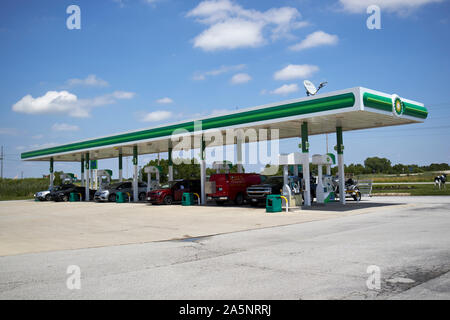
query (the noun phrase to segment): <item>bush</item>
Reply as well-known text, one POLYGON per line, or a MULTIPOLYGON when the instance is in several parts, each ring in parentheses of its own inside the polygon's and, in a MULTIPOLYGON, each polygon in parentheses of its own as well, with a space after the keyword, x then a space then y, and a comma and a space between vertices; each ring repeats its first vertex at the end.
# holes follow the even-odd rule
POLYGON ((7 200, 20 199, 33 198, 34 193, 40 191, 47 190, 49 186, 49 180, 42 178, 27 178, 25 179, 4 179, 0 180, 0 200, 7 200))

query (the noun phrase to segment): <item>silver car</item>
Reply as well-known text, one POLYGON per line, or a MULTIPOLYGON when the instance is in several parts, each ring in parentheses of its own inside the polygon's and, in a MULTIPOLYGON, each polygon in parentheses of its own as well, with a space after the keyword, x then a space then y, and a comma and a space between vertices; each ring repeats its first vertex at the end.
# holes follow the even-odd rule
MULTIPOLYGON (((120 191, 128 197, 130 201, 133 201, 133 195, 132 182, 121 182, 115 183, 106 188, 102 190, 97 191, 94 196, 94 201, 103 201, 116 202, 116 193, 120 191)), ((147 184, 143 182, 138 182, 138 197, 139 201, 145 201, 147 189, 147 184)))

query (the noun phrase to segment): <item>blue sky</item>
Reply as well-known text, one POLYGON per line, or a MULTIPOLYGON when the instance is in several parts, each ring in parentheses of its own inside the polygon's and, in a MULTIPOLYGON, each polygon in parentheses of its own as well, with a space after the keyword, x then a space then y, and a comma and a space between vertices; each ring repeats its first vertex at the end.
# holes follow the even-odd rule
MULTIPOLYGON (((359 1, 353 0, 315 1, 311 0, 261 1, 116 0, 90 1, 7 1, 0 2, 0 141, 5 150, 4 176, 41 176, 48 171, 48 163, 20 162, 20 153, 27 150, 208 115, 215 112, 248 107, 304 96, 302 81, 307 78, 314 82, 329 81, 323 92, 362 86, 426 103, 430 113, 424 124, 368 130, 344 134, 345 163, 360 163, 368 156, 388 157, 392 162, 427 164, 434 162, 450 162, 450 103, 448 77, 450 69, 450 38, 450 1, 426 0, 359 1), (369 30, 366 25, 368 5, 376 3, 381 7, 381 30, 369 30), (73 3, 81 8, 81 30, 68 30, 66 8, 73 3)), ((325 136, 310 137, 311 153, 325 153, 325 136)), ((298 138, 280 141, 281 152, 297 151, 298 138)), ((78 173, 80 164, 58 164, 55 169, 78 173)), ((118 161, 104 160, 99 166, 115 169, 118 161)), ((329 135, 330 149, 335 145, 335 135, 329 135)), ((156 156, 142 156, 141 163, 156 156)))

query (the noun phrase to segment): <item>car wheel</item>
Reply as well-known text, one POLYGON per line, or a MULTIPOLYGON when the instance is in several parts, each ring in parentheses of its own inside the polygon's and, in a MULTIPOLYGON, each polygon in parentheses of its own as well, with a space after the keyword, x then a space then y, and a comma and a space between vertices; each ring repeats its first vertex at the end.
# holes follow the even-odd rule
POLYGON ((109 194, 108 201, 111 202, 115 202, 116 200, 116 194, 111 194, 110 196, 109 194))
POLYGON ((47 201, 50 201, 51 199, 50 193, 49 195, 48 193, 45 197, 46 202, 47 201))
POLYGON ((143 192, 139 194, 138 197, 139 201, 145 201, 146 195, 147 194, 143 192))
POLYGON ((353 196, 352 196, 354 200, 359 202, 361 199, 361 195, 358 191, 355 196, 354 194, 353 196))
POLYGON ((172 196, 168 195, 164 197, 163 203, 166 205, 171 205, 173 202, 172 196))
POLYGON ((244 201, 244 198, 242 193, 238 193, 236 196, 235 201, 234 201, 236 205, 242 205, 244 201))

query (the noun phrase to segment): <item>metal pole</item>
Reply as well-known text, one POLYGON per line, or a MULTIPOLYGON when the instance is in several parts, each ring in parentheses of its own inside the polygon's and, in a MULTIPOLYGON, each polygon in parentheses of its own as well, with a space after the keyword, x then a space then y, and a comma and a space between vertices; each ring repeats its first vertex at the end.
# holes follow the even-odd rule
POLYGON ((84 168, 84 158, 82 155, 81 160, 81 185, 82 187, 85 186, 84 168))
POLYGON ((206 204, 206 191, 205 187, 206 183, 206 170, 205 151, 206 145, 203 136, 201 138, 201 158, 200 162, 201 184, 201 204, 204 205, 206 204))
POLYGON ((85 171, 86 175, 85 184, 85 201, 89 201, 90 195, 90 174, 89 176, 90 170, 90 164, 89 153, 86 153, 85 158, 85 171))
POLYGON ((172 154, 172 150, 171 141, 169 141, 168 158, 168 178, 169 182, 172 181, 173 181, 173 167, 172 154))
POLYGON ((133 191, 133 201, 136 202, 138 201, 138 148, 137 146, 133 146, 133 163, 134 167, 133 184, 132 183, 133 191))
POLYGON ((309 153, 308 130, 308 124, 307 122, 303 122, 301 126, 302 149, 302 153, 306 155, 306 159, 308 159, 307 163, 303 164, 302 168, 303 170, 303 176, 305 188, 304 193, 305 197, 304 202, 305 206, 311 206, 311 196, 310 181, 309 158, 309 153))
POLYGON ((346 192, 345 187, 345 175, 344 168, 343 149, 344 151, 343 140, 342 127, 337 127, 336 129, 337 143, 336 149, 338 156, 338 163, 339 185, 339 199, 341 204, 345 204, 345 196, 346 192))
POLYGON ((122 182, 123 180, 123 160, 122 149, 120 149, 119 152, 119 182, 122 182))
POLYGON ((54 184, 53 186, 54 174, 54 162, 53 158, 54 157, 50 158, 50 169, 49 167, 50 175, 50 189, 53 189, 54 184))

